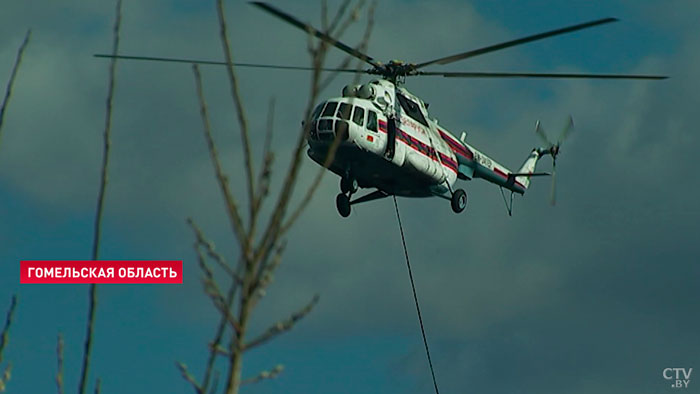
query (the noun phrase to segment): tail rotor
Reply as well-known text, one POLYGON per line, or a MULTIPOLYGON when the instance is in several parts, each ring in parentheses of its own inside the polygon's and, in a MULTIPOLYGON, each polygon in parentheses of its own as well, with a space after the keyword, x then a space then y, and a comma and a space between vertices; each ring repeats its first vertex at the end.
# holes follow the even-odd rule
POLYGON ((537 122, 535 132, 541 138, 545 144, 545 147, 539 149, 541 155, 545 155, 549 154, 552 158, 552 179, 550 197, 550 202, 553 207, 556 203, 556 165, 557 157, 560 151, 560 147, 563 142, 570 134, 574 127, 573 119, 571 115, 569 115, 567 124, 566 124, 555 143, 551 141, 542 127, 539 119, 537 122))

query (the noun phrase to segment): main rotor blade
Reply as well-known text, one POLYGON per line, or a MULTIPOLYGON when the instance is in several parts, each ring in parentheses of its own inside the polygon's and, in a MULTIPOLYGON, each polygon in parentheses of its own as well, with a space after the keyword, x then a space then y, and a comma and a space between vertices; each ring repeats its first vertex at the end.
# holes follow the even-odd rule
POLYGON ((254 5, 283 20, 320 39, 353 56, 375 67, 380 67, 380 64, 371 57, 363 53, 358 50, 347 45, 324 33, 288 14, 266 3, 257 1, 250 2, 250 4, 254 5))
MULTIPOLYGON (((176 58, 141 56, 120 55, 100 54, 94 54, 95 57, 102 58, 113 58, 129 60, 150 61, 184 63, 193 64, 191 63, 211 65, 228 65, 229 63, 221 61, 215 61, 198 59, 176 58)), ((264 68, 275 69, 298 70, 314 70, 314 67, 300 66, 273 65, 267 64, 243 63, 235 62, 232 64, 237 67, 264 68)), ((334 68, 320 68, 321 71, 347 72, 358 73, 365 73, 365 70, 334 68)))
POLYGON ((541 124, 539 120, 537 120, 536 125, 535 131, 536 133, 542 140, 546 145, 547 149, 553 145, 549 140, 549 139, 541 126, 541 124))
POLYGON ((574 79, 635 79, 656 80, 667 79, 667 76, 649 75, 619 74, 598 74, 576 73, 536 73, 526 72, 522 73, 502 72, 423 72, 419 71, 417 75, 440 76, 451 78, 550 78, 559 79, 563 78, 574 79))
POLYGON ((416 65, 416 68, 421 68, 428 65, 435 64, 446 64, 472 57, 518 45, 558 35, 572 32, 599 25, 618 21, 618 18, 606 18, 602 19, 575 25, 554 30, 534 35, 497 44, 462 53, 429 61, 416 65))
POLYGON ((573 129, 574 127, 573 116, 569 115, 566 126, 565 127, 562 132, 557 141, 557 144, 561 144, 568 136, 573 129))

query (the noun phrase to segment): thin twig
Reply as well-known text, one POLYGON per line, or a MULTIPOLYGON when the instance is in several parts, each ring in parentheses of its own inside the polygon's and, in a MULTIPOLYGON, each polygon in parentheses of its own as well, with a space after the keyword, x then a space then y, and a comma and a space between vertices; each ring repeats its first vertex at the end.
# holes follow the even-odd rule
POLYGON ((206 250, 209 257, 210 257, 228 274, 233 278, 240 282, 241 280, 233 271, 233 269, 226 262, 223 256, 215 250, 215 247, 213 243, 207 239, 202 231, 194 222, 190 217, 187 222, 190 226, 195 234, 196 240, 195 248, 199 245, 203 246, 206 250))
POLYGON ((293 328, 296 323, 310 313, 313 308, 319 300, 319 296, 315 295, 311 301, 305 307, 291 315, 288 319, 276 323, 267 330, 260 336, 245 344, 244 350, 248 350, 252 348, 260 345, 268 341, 276 336, 293 328))
POLYGON ((205 292, 210 297, 213 302, 215 307, 227 320, 229 322, 236 333, 240 332, 240 326, 233 315, 230 311, 230 308, 225 301, 223 296, 214 278, 211 270, 206 263, 205 258, 201 251, 198 244, 195 244, 195 250, 197 254, 200 267, 204 273, 203 284, 205 292))
POLYGON ((63 336, 59 332, 57 340, 57 350, 56 348, 57 356, 57 370, 56 381, 58 394, 64 394, 64 343, 63 336))
MULTIPOLYGON (((100 185, 98 196, 94 227, 94 233, 92 253, 92 260, 97 260, 99 257, 99 253, 101 234, 101 227, 106 188, 108 181, 108 174, 111 140, 111 134, 113 103, 117 59, 115 57, 110 61, 108 92, 106 103, 106 110, 104 136, 103 158, 100 185)), ((94 331, 94 326, 97 303, 97 284, 90 284, 89 295, 89 305, 87 329, 78 394, 84 394, 86 389, 87 383, 94 331)), ((113 42, 112 55, 118 55, 121 21, 121 12, 122 0, 117 0, 116 7, 116 15, 113 33, 113 42)))
POLYGON ((257 219, 263 202, 268 195, 272 171, 272 167, 274 162, 274 154, 271 148, 274 126, 275 99, 272 98, 269 104, 267 126, 263 148, 263 160, 260 173, 258 177, 258 189, 255 200, 253 210, 254 215, 251 221, 251 225, 249 233, 254 235, 256 231, 257 219))
MULTIPOLYGON (((368 8, 367 16, 368 20, 362 40, 360 42, 355 48, 361 52, 365 52, 368 46, 370 37, 374 26, 374 13, 376 6, 376 1, 373 1, 371 5, 368 8)), ((339 74, 338 72, 333 72, 319 84, 319 90, 322 91, 328 87, 339 74)), ((353 84, 357 84, 361 75, 360 72, 365 63, 357 58, 358 62, 356 68, 357 72, 353 78, 353 84)), ((355 20, 351 15, 343 23, 339 30, 339 34, 343 34, 355 20)), ((335 67, 341 69, 346 69, 355 58, 349 55, 347 55, 340 64, 335 67)), ((364 0, 362 0, 352 9, 352 15, 358 15, 364 4, 364 0)))
POLYGON ((311 201, 313 196, 320 185, 322 179, 335 158, 335 155, 342 141, 338 133, 330 146, 321 169, 319 169, 311 185, 308 189, 300 204, 297 207, 282 226, 280 230, 280 234, 283 235, 291 228, 301 215, 311 201))
POLYGON ((327 34, 331 35, 331 36, 336 34, 335 30, 338 26, 343 16, 346 12, 349 5, 351 4, 352 0, 344 0, 339 7, 336 13, 332 22, 330 23, 327 34))
POLYGON ((214 372, 213 382, 211 388, 209 392, 209 394, 213 394, 216 393, 220 376, 220 374, 218 370, 214 372))
POLYGON ((11 377, 12 364, 10 363, 9 362, 0 378, 0 392, 4 392, 6 390, 6 386, 9 381, 11 377))
POLYGON ((193 375, 189 371, 187 365, 181 362, 176 362, 176 365, 181 374, 183 378, 191 384, 197 393, 202 393, 206 392, 197 382, 193 375))
POLYGON ((217 148, 212 136, 207 106, 204 96, 201 75, 197 64, 193 64, 193 71, 195 79, 196 89, 199 100, 201 117, 202 118, 204 135, 208 146, 210 157, 213 163, 219 186, 226 202, 227 210, 234 234, 241 245, 245 244, 247 238, 240 215, 237 202, 231 192, 229 186, 228 177, 224 174, 222 166, 218 156, 217 148))
POLYGON ((5 324, 1 335, 0 336, 0 364, 3 360, 3 352, 9 340, 9 332, 13 319, 17 303, 17 296, 13 294, 11 301, 10 306, 7 313, 6 318, 5 324))
MULTIPOLYGON (((234 325, 232 321, 231 307, 235 298, 236 293, 239 286, 239 281, 233 281, 230 287, 225 301, 223 304, 223 308, 218 308, 221 314, 221 318, 217 327, 215 335, 211 345, 210 354, 206 365, 204 377, 201 384, 202 392, 206 392, 212 379, 213 368, 218 352, 215 350, 219 347, 224 335, 227 323, 232 325, 235 333, 238 326, 238 322, 234 325)), ((198 228, 192 219, 188 219, 188 223, 194 228, 198 228)), ((195 250, 199 253, 195 243, 195 250)), ((237 278, 240 272, 235 274, 237 278)), ((217 385, 216 384, 212 384, 212 388, 217 385)), ((215 382, 218 383, 218 377, 215 382)), ((240 271, 240 263, 238 266, 240 271)))
MULTIPOLYGON (((14 315, 16 309, 17 301, 17 296, 13 294, 11 301, 6 317, 6 319, 2 334, 0 334, 0 363, 2 363, 3 357, 3 352, 9 341, 9 334, 10 328, 12 324, 14 315)), ((3 373, 0 377, 0 392, 4 392, 7 384, 11 376, 12 363, 8 363, 3 373)))
POLYGON ((254 174, 248 126, 239 90, 238 81, 234 72, 233 57, 228 37, 226 23, 223 0, 217 0, 217 12, 219 20, 220 31, 220 35, 226 62, 228 65, 226 68, 229 79, 232 98, 234 102, 239 124, 243 147, 248 191, 248 199, 251 209, 250 216, 252 222, 253 214, 253 203, 255 200, 254 174))
POLYGON ((98 377, 96 381, 95 387, 94 394, 100 394, 101 392, 101 379, 98 377))
POLYGON ((255 257, 255 261, 264 261, 269 255, 275 243, 283 233, 282 228, 282 222, 285 216, 288 205, 296 180, 301 162, 301 158, 309 130, 311 112, 320 88, 320 67, 325 56, 325 41, 321 41, 316 49, 310 48, 313 58, 312 63, 315 69, 311 79, 310 99, 304 114, 304 125, 298 137, 294 153, 292 157, 292 162, 287 173, 276 207, 271 217, 266 230, 256 250, 255 257))
POLYGON ((14 65, 12 69, 10 78, 6 87, 5 95, 1 106, 0 107, 0 140, 2 136, 2 128, 4 121, 5 114, 7 106, 9 103, 15 79, 21 63, 26 48, 29 42, 31 35, 31 29, 28 29, 24 39, 18 50, 14 65))
POLYGON ((263 380, 274 379, 278 377, 284 369, 283 365, 279 364, 272 369, 263 371, 254 377, 242 380, 241 384, 250 384, 257 383, 263 380))

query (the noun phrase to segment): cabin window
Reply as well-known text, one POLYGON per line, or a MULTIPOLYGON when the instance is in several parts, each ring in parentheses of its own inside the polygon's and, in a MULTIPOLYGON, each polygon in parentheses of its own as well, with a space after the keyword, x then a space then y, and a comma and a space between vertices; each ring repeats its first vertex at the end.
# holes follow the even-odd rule
POLYGON ((400 94, 397 95, 398 100, 405 114, 428 128, 428 124, 422 113, 421 113, 419 105, 411 100, 400 94))
POLYGON ((368 111, 367 122, 367 129, 371 131, 377 132, 377 114, 373 111, 369 110, 371 111, 368 111))
POLYGON ((311 117, 312 120, 316 120, 319 116, 323 108, 324 104, 325 103, 322 103, 318 105, 314 110, 311 117))
POLYGON ((334 114, 337 106, 337 102, 328 102, 322 114, 323 117, 332 117, 334 114))
POLYGON ((349 120, 352 109, 352 105, 351 105, 347 103, 340 103, 339 108, 338 106, 337 116, 342 119, 345 120, 349 120))
POLYGON ((353 122, 360 126, 363 126, 364 122, 364 109, 360 107, 356 106, 354 109, 353 116, 353 122))

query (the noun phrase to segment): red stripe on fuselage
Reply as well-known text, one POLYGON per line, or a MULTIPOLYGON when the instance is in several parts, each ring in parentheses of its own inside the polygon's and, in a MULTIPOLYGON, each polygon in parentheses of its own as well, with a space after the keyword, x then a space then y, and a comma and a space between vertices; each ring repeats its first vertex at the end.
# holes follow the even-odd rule
POLYGON ((463 145, 448 134, 445 131, 438 129, 440 135, 448 144, 453 151, 457 154, 471 160, 473 159, 473 153, 470 151, 463 145))
MULTIPOLYGON (((436 162, 440 163, 454 172, 457 173, 457 163, 450 157, 438 151, 440 155, 440 160, 435 154, 436 150, 430 147, 426 144, 407 133, 399 129, 397 134, 398 140, 402 142, 407 146, 436 162)), ((386 129, 387 125, 385 121, 379 120, 379 132, 387 133, 386 129)))

